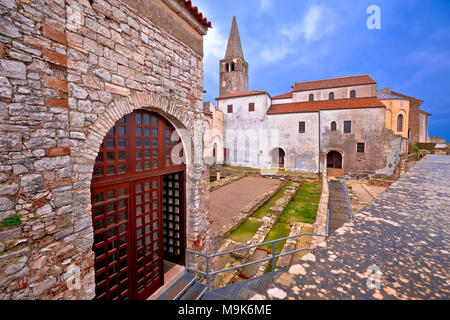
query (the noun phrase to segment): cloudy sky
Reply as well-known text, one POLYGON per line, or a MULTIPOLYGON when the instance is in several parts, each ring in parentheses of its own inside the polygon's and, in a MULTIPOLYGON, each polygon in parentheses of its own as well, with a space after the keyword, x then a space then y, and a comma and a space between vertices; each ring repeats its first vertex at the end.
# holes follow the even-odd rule
POLYGON ((265 90, 274 95, 290 92, 294 82, 307 81, 363 74, 370 74, 378 83, 378 88, 389 87, 394 90, 424 100, 422 109, 433 114, 431 118, 429 136, 444 136, 450 143, 450 1, 446 0, 292 0, 229 0, 225 1, 209 0, 192 0, 213 24, 205 39, 205 100, 213 101, 218 95, 219 81, 218 76, 219 60, 224 58, 233 15, 237 17, 244 53, 250 69, 249 90, 265 90), (372 5, 378 5, 381 10, 381 30, 371 30, 367 28, 368 8, 372 5))

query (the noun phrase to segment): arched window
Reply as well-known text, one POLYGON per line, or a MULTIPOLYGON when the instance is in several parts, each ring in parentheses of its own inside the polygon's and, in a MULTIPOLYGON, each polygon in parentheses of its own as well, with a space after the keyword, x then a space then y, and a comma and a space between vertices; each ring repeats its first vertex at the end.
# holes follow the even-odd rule
POLYGON ((350 97, 351 99, 355 99, 356 97, 356 92, 357 91, 354 90, 350 91, 350 97))
POLYGON ((233 62, 231 65, 231 71, 235 71, 235 65, 233 62))
POLYGON ((311 94, 309 96, 309 102, 313 102, 314 100, 314 96, 315 95, 311 94))
POLYGON ((403 115, 400 114, 398 117, 397 122, 397 131, 399 132, 403 132, 403 119, 404 119, 403 115))
POLYGON ((337 124, 334 120, 331 124, 331 131, 336 131, 337 129, 337 124))
POLYGON ((227 72, 231 71, 229 69, 229 65, 227 62, 225 65, 225 71, 227 72))
POLYGON ((330 92, 329 95, 329 100, 334 100, 334 92, 330 92))

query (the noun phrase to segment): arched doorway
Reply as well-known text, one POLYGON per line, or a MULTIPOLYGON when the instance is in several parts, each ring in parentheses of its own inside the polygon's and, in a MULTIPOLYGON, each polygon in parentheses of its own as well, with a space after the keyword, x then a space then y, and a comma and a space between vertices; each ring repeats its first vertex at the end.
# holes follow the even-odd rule
POLYGON ((328 153, 327 158, 327 168, 340 169, 342 169, 342 156, 339 152, 335 151, 332 151, 328 153))
POLYGON ((343 174, 343 159, 341 153, 340 153, 336 151, 332 151, 328 153, 327 158, 327 175, 330 176, 342 176, 343 174))
POLYGON ((107 134, 102 143, 95 164, 91 186, 94 238, 96 298, 112 300, 133 299, 146 299, 164 284, 164 259, 181 265, 184 261, 185 241, 185 203, 184 198, 185 164, 172 156, 173 150, 180 150, 179 155, 183 158, 183 152, 180 146, 180 138, 174 133, 175 129, 167 120, 156 113, 143 110, 137 110, 119 120, 107 134))
POLYGON ((283 149, 279 148, 274 148, 271 153, 272 163, 272 167, 282 169, 286 168, 285 167, 285 152, 283 149))

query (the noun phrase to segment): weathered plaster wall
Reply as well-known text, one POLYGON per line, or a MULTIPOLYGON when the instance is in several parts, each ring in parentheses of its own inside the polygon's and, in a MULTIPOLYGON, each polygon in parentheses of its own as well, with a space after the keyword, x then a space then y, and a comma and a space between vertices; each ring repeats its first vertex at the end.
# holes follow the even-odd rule
POLYGON ((313 113, 290 114, 278 115, 269 115, 267 122, 267 127, 275 131, 279 131, 280 141, 277 147, 281 148, 286 152, 285 163, 285 170, 312 173, 317 173, 319 170, 319 113, 313 113), (299 133, 299 122, 305 122, 305 133, 299 133))
POLYGON ((381 100, 386 106, 386 128, 392 130, 395 134, 400 135, 407 140, 408 136, 409 112, 409 104, 410 104, 409 100, 400 100, 394 99, 396 100, 381 100), (403 131, 397 131, 398 126, 397 125, 397 119, 400 114, 404 116, 403 125, 403 131))
POLYGON ((321 171, 326 170, 326 161, 328 152, 335 150, 339 152, 343 155, 343 168, 345 174, 356 174, 373 173, 377 170, 386 166, 386 159, 383 147, 384 143, 385 125, 385 108, 364 108, 366 109, 340 110, 321 111, 321 171), (344 121, 352 121, 352 129, 351 133, 344 133, 344 121), (361 154, 357 153, 357 143, 365 143, 365 153, 361 154), (337 131, 331 131, 331 121, 337 121, 337 131))
MULTIPOLYGON (((92 8, 88 0, 42 0, 30 1, 1 0, 0 5, 0 80, 2 84, 0 94, 0 222, 11 215, 22 214, 22 226, 0 231, 0 299, 91 299, 95 296, 93 238, 90 189, 93 164, 104 135, 117 120, 136 109, 144 108, 163 114, 177 129, 187 129, 183 139, 188 156, 187 173, 187 229, 188 247, 198 251, 209 251, 209 195, 206 186, 209 180, 209 168, 202 163, 202 106, 203 72, 202 57, 195 48, 182 42, 127 5, 126 1, 110 0, 96 0, 92 8), (68 279, 75 272, 75 286, 70 286, 68 279)), ((198 39, 197 31, 191 28, 193 38, 198 39)))
POLYGON ((419 114, 419 142, 422 143, 427 143, 428 141, 428 114, 421 112, 419 114))
POLYGON ((376 84, 371 84, 369 85, 351 86, 347 87, 335 88, 319 90, 315 90, 298 92, 294 92, 293 95, 292 102, 309 102, 309 94, 314 94, 315 101, 329 100, 329 93, 332 92, 334 93, 334 99, 346 99, 350 98, 350 92, 355 89, 357 98, 368 97, 376 97, 376 84))
POLYGON ((230 149, 230 155, 228 158, 228 163, 234 166, 245 166, 259 168, 262 161, 262 150, 265 150, 262 145, 267 135, 267 126, 266 122, 267 118, 266 112, 270 104, 270 97, 267 95, 255 95, 236 98, 223 99, 217 100, 218 109, 223 113, 224 148, 230 149), (249 112, 249 103, 255 103, 255 112, 249 112), (228 105, 233 105, 233 113, 228 113, 228 105))

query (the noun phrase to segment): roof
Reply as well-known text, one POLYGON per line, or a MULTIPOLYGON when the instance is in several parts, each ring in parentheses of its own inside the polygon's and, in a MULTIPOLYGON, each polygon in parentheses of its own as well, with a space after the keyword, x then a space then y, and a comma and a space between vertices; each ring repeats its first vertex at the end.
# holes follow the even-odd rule
POLYGON ((188 0, 177 0, 181 3, 184 4, 186 8, 190 10, 191 12, 202 25, 208 28, 212 28, 211 22, 206 19, 200 11, 199 13, 198 7, 194 6, 193 7, 192 1, 188 0))
POLYGON ((314 81, 307 82, 295 83, 293 92, 316 90, 341 87, 362 85, 371 84, 376 84, 376 81, 368 75, 361 75, 359 76, 355 76, 339 78, 314 81))
POLYGON ((234 15, 231 28, 225 57, 226 59, 233 58, 240 58, 244 59, 244 56, 241 42, 236 18, 234 15))
POLYGON ((282 99, 289 99, 293 97, 293 93, 291 92, 283 94, 276 96, 272 97, 273 100, 282 99))
POLYGON ((400 97, 400 96, 395 95, 383 92, 377 92, 377 98, 381 100, 405 100, 407 101, 408 99, 400 97))
POLYGON ((329 100, 310 102, 301 102, 284 104, 272 105, 268 110, 267 114, 271 115, 280 114, 299 113, 310 112, 317 112, 325 110, 353 109, 368 108, 385 108, 385 106, 378 98, 370 97, 368 98, 344 99, 333 100, 329 100))
POLYGON ((389 88, 383 88, 385 89, 380 89, 376 92, 379 92, 387 93, 400 97, 407 98, 405 99, 416 101, 420 103, 421 105, 424 101, 423 100, 416 98, 394 91, 389 88))
POLYGON ((232 98, 240 97, 257 95, 266 94, 270 97, 270 95, 269 93, 265 91, 253 90, 254 91, 239 92, 233 93, 226 95, 221 96, 216 98, 216 100, 221 100, 225 99, 232 98))

